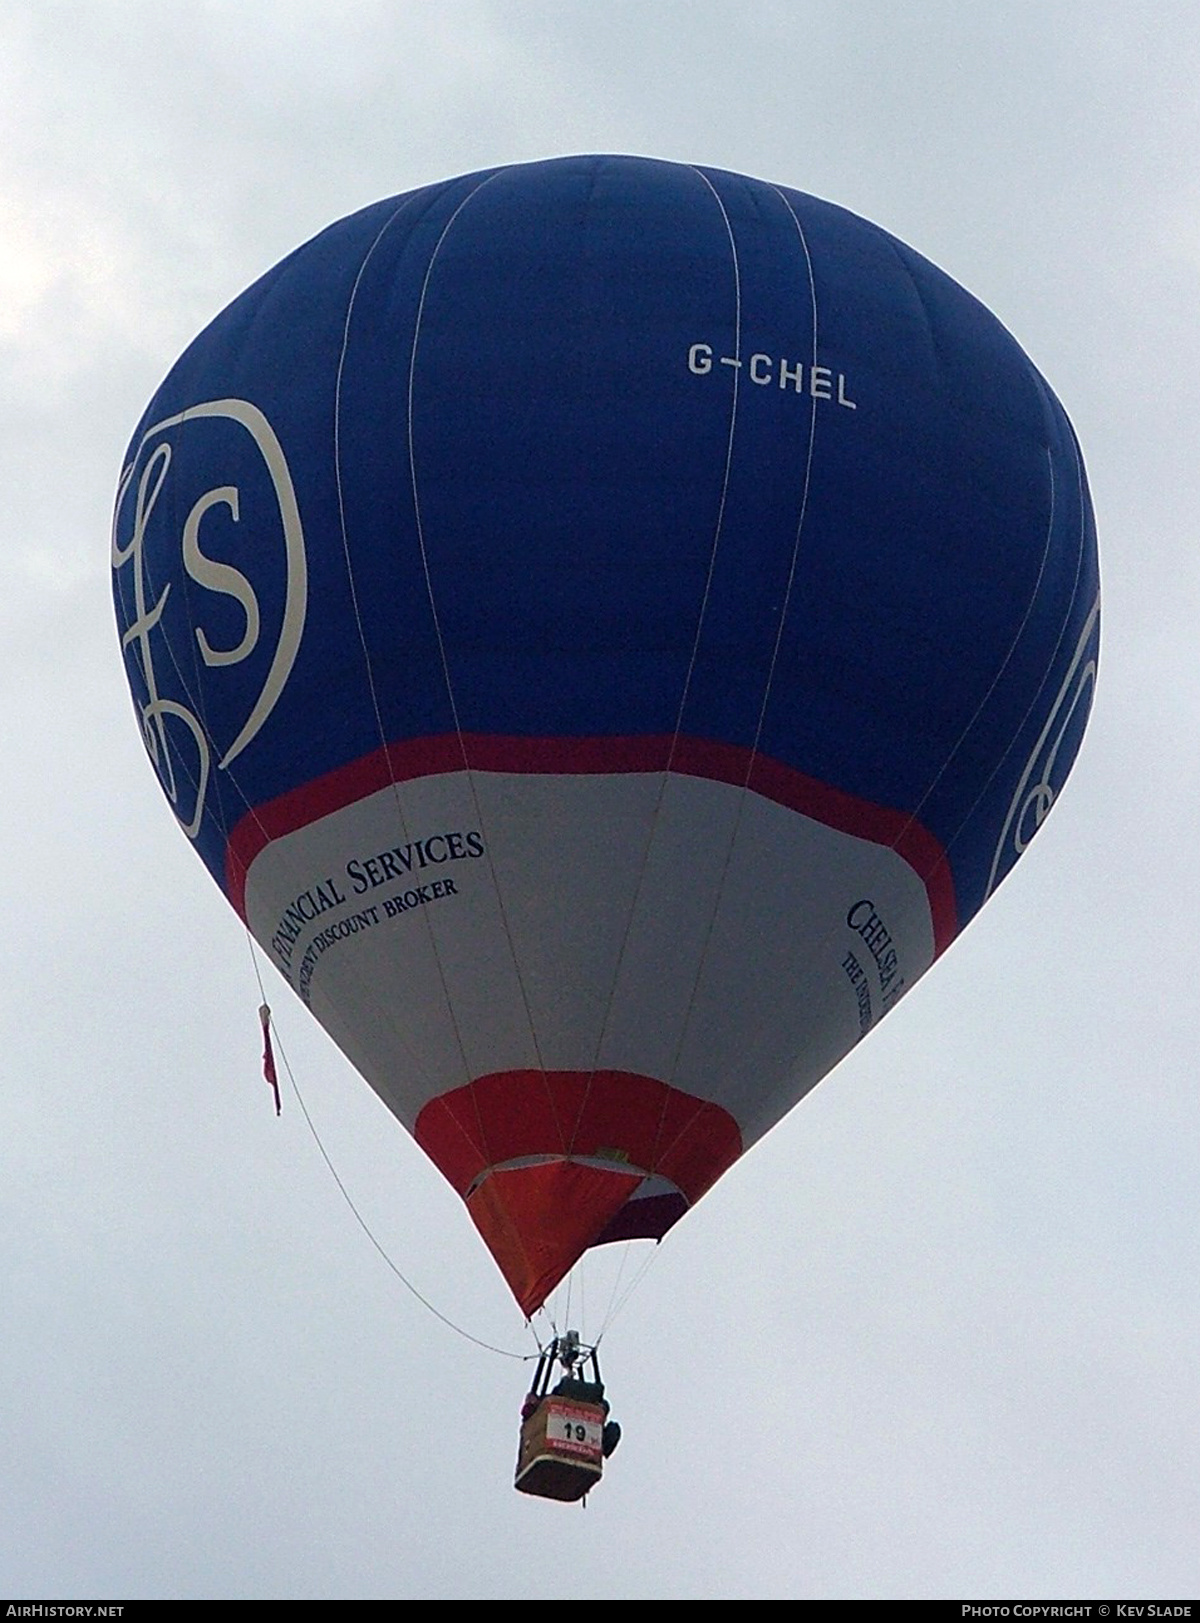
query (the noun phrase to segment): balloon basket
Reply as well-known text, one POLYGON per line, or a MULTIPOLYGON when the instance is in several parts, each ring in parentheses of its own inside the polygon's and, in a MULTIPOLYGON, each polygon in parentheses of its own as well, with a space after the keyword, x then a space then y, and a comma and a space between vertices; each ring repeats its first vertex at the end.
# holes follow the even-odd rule
POLYGON ((551 1396, 544 1398, 522 1426, 514 1486, 521 1492, 566 1502, 580 1500, 600 1480, 603 1468, 602 1441, 605 1412, 604 1406, 551 1396))

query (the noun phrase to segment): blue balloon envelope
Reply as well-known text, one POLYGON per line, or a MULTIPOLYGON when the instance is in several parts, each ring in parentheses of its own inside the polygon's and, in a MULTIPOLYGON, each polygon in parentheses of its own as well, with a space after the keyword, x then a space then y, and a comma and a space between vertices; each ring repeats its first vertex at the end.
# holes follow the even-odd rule
POLYGON ((113 583, 127 671, 146 746, 186 834, 281 973, 459 1191, 525 1311, 533 1312, 586 1246, 623 1235, 659 1236, 895 1004, 1003 880, 1051 806, 1075 757, 1092 697, 1099 639, 1097 551, 1082 461, 1066 414, 1012 337, 975 299, 894 237, 841 209, 795 191, 718 171, 633 158, 581 157, 480 172, 385 201, 334 225, 265 275, 205 330, 167 376, 134 435, 116 497, 113 583))

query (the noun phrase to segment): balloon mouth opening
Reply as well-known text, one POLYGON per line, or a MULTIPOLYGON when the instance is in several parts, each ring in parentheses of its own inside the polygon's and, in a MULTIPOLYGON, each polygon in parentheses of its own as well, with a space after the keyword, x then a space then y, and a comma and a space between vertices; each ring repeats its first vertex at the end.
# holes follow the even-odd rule
POLYGON ((556 1165, 564 1163, 594 1168, 603 1171, 617 1171, 644 1181, 649 1180, 668 1189, 675 1189, 667 1180, 652 1174, 646 1169, 629 1164, 626 1156, 617 1150, 610 1153, 600 1151, 593 1155, 575 1154, 536 1153, 513 1158, 482 1169, 465 1191, 463 1198, 469 1202, 478 1190, 494 1175, 535 1167, 556 1165))
POLYGON ((463 1196, 471 1217, 526 1315, 533 1313, 588 1247, 615 1240, 661 1237, 740 1154, 743 1140, 735 1120, 721 1107, 684 1093, 653 1077, 623 1072, 546 1072, 533 1069, 489 1074, 431 1100, 415 1124, 418 1141, 463 1196))
MULTIPOLYGON (((631 1166, 618 1168, 642 1180, 634 1186, 623 1204, 584 1249, 635 1239, 661 1240, 669 1230, 689 1209, 690 1203, 684 1192, 668 1179, 650 1171, 631 1166)), ((476 1192, 492 1174, 566 1162, 600 1170, 619 1170, 612 1164, 621 1159, 620 1153, 609 1156, 602 1154, 598 1156, 541 1154, 515 1158, 501 1165, 485 1169, 473 1182, 464 1197, 469 1207, 476 1192)))
POLYGON ((526 1165, 492 1167, 467 1198, 467 1209, 527 1318, 532 1315, 585 1251, 609 1225, 644 1180, 640 1173, 614 1169, 612 1164, 561 1156, 520 1158, 526 1165))

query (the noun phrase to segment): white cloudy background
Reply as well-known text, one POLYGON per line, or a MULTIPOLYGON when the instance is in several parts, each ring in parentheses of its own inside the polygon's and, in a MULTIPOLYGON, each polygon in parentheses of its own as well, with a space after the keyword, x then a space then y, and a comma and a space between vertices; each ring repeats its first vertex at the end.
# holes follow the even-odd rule
MULTIPOLYGON (((0 7, 0 726, 3 743, 0 1018, 0 1596, 83 1597, 1160 1596, 1200 1591, 1197 976, 1200 629, 1200 10, 1172 4, 668 0, 227 3, 223 0, 6 0, 0 7), (626 1438, 586 1511, 521 1498, 509 1486, 525 1367, 464 1342, 407 1296, 349 1213, 292 1097, 277 1123, 258 1069, 257 988, 244 934, 175 827, 143 755, 125 692, 108 599, 108 510, 126 439, 161 375, 195 331, 270 263, 332 219, 380 197, 482 165, 588 150, 644 153, 738 169, 837 200, 907 239, 987 302, 1027 348, 1071 413, 1087 456, 1101 539, 1107 623, 1092 727, 1063 801, 1008 885, 904 1006, 676 1229, 605 1340, 605 1373, 626 1438)), ((533 1345, 457 1200, 280 985, 276 1020, 315 1123, 382 1246, 446 1315, 505 1349, 533 1345)))

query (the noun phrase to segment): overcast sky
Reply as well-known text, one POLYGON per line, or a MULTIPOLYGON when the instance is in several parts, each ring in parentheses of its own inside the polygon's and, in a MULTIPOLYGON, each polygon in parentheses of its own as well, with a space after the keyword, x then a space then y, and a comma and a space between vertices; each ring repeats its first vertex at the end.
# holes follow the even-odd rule
MULTIPOLYGON (((1192 986, 1198 883, 1200 504, 1200 12, 1191 3, 891 4, 833 0, 364 3, 0 0, 0 464, 6 567, 0 610, 3 1093, 0 1097, 0 1595, 76 1597, 1167 1596, 1200 1591, 1197 1001, 1192 986), (349 1212, 289 1089, 277 1123, 259 1071, 258 990, 246 936, 174 824, 138 741, 113 630, 107 553, 111 501, 126 442, 156 384, 194 333, 268 265, 328 222, 376 199, 480 166, 590 150, 638 153, 734 168, 831 199, 888 227, 984 299, 1024 345, 1072 415, 1088 464, 1100 535, 1105 624, 1097 707, 1075 773, 1039 839, 988 908, 898 1010, 674 1230, 605 1338, 605 1376, 626 1437, 585 1513, 512 1493, 517 1414, 529 1368, 464 1341, 407 1295, 349 1212)), ((524 1356, 534 1343, 458 1200, 277 979, 269 988, 281 1039, 329 1156, 383 1248, 440 1311, 487 1342, 524 1356)))

